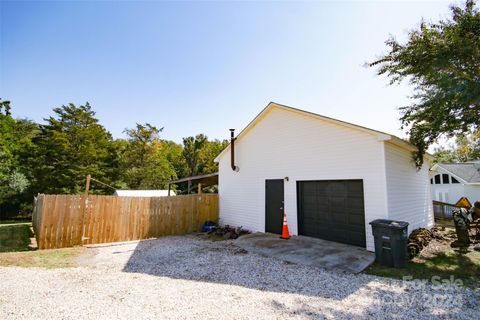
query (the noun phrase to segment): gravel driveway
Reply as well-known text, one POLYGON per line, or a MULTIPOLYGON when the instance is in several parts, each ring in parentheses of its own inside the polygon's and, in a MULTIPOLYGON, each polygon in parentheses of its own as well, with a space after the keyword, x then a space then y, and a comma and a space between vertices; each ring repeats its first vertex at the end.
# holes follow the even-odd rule
POLYGON ((480 313, 480 294, 467 289, 450 286, 413 285, 362 274, 352 275, 292 264, 246 252, 235 246, 233 241, 212 242, 193 236, 167 237, 159 239, 91 249, 91 253, 79 258, 79 267, 66 269, 28 269, 9 267, 0 268, 0 319, 286 319, 318 319, 385 318, 423 319, 442 318, 476 319, 480 313))

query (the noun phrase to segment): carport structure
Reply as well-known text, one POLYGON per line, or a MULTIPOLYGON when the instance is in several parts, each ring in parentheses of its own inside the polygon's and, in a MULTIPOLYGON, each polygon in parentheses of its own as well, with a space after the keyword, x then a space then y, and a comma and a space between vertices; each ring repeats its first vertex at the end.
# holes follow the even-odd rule
POLYGON ((168 187, 168 195, 170 195, 171 189, 171 185, 187 185, 187 194, 193 193, 192 191, 196 189, 198 193, 202 193, 202 188, 210 186, 218 185, 218 172, 213 173, 187 177, 181 179, 175 180, 170 181, 168 187))

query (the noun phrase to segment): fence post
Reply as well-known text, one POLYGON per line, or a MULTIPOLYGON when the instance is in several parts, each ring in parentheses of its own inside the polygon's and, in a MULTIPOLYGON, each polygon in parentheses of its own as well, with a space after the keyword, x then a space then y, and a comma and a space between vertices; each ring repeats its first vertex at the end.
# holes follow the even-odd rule
POLYGON ((90 173, 86 178, 85 195, 84 204, 84 208, 82 216, 82 226, 81 239, 81 243, 83 246, 83 241, 89 239, 88 237, 85 237, 85 217, 87 209, 88 203, 88 197, 90 185, 91 177, 90 173))

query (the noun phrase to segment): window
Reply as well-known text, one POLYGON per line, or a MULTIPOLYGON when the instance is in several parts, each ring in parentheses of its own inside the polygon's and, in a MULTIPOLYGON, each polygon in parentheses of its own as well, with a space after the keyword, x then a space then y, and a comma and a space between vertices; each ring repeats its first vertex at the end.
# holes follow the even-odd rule
POLYGON ((452 176, 451 176, 448 174, 437 174, 432 178, 430 179, 430 183, 433 184, 449 184, 451 183, 458 184, 460 183, 457 179, 452 176))
POLYGON ((442 183, 444 184, 448 184, 450 183, 449 179, 449 175, 447 174, 442 174, 442 183))

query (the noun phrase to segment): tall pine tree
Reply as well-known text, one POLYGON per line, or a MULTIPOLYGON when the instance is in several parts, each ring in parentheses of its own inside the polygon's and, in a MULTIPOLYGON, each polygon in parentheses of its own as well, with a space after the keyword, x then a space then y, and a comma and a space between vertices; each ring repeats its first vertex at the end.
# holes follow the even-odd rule
MULTIPOLYGON (((35 140, 36 146, 35 168, 36 188, 38 192, 77 194, 83 192, 86 176, 89 174, 96 179, 107 182, 111 180, 107 173, 111 172, 110 166, 113 155, 111 134, 100 124, 88 102, 80 107, 71 103, 58 108, 53 109, 55 115, 45 119, 48 123, 41 126, 41 132, 35 140)), ((111 190, 105 189, 101 186, 97 186, 91 190, 100 193, 111 193, 111 190)))

